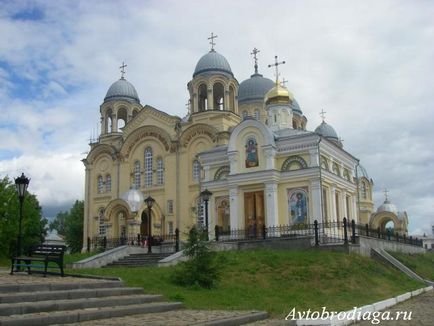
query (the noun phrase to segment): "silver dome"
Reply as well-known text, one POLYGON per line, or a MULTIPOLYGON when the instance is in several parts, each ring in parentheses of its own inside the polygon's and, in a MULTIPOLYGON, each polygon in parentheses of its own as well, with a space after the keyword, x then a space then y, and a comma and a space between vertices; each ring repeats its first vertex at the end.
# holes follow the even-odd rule
POLYGON ((397 207, 393 204, 387 199, 386 199, 382 205, 378 207, 377 212, 377 213, 384 212, 389 212, 393 213, 397 215, 398 213, 397 207))
POLYGON ((114 100, 124 100, 132 102, 140 103, 139 97, 135 88, 132 84, 123 78, 113 83, 110 87, 104 99, 104 102, 114 100))
POLYGON ((122 199, 127 202, 132 212, 137 212, 140 208, 144 200, 144 197, 141 191, 136 189, 130 189, 122 195, 121 198, 122 199))
POLYGON ((301 109, 297 101, 294 99, 291 104, 291 107, 294 113, 301 115, 303 114, 301 109))
POLYGON ((364 177, 369 180, 370 179, 368 174, 365 168, 360 164, 357 167, 357 177, 359 178, 364 177))
POLYGON ((211 50, 210 52, 201 57, 196 66, 193 76, 194 77, 199 74, 205 72, 215 72, 215 71, 227 73, 233 76, 231 68, 228 62, 225 57, 214 50, 211 50))
POLYGON ((327 139, 339 140, 336 132, 332 127, 323 121, 315 130, 315 134, 316 133, 326 138, 327 139))
POLYGON ((271 80, 267 78, 264 78, 261 74, 255 73, 248 79, 240 83, 238 91, 238 103, 244 103, 252 101, 264 101, 265 94, 272 88, 274 87, 275 83, 271 80))

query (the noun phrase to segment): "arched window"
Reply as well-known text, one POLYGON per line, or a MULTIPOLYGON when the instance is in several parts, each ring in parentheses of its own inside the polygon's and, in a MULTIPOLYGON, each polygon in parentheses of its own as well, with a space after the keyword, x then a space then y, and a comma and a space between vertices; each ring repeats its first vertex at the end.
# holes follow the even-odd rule
POLYGON ((157 185, 163 185, 164 183, 164 169, 163 160, 160 156, 157 160, 157 185))
POLYGON ((260 119, 260 113, 259 109, 256 109, 254 115, 255 113, 255 119, 259 121, 260 119))
POLYGON ((99 194, 104 192, 103 191, 104 189, 103 190, 104 185, 103 178, 100 174, 97 178, 97 191, 99 194))
POLYGON ((145 165, 144 169, 145 177, 145 187, 151 187, 153 183, 153 170, 152 172, 153 166, 153 156, 152 149, 151 147, 147 147, 145 150, 145 165))
POLYGON ((199 161, 195 160, 193 163, 193 179, 195 182, 199 182, 200 178, 200 165, 199 161))
POLYGON ((198 89, 198 112, 200 112, 204 111, 208 109, 207 96, 207 87, 205 84, 201 84, 198 89))
POLYGON ((337 175, 340 176, 340 170, 338 165, 335 161, 332 166, 332 172, 337 175))
POLYGON ((224 105, 225 107, 224 100, 224 88, 222 84, 220 83, 215 83, 213 86, 213 92, 214 98, 213 109, 216 110, 224 110, 224 105))
POLYGON ((321 167, 326 170, 329 170, 328 163, 327 159, 323 156, 321 156, 321 167))
POLYGON ((139 189, 141 186, 141 178, 140 165, 140 161, 136 161, 134 165, 134 187, 135 189, 139 189))
POLYGON ((291 171, 296 170, 303 169, 307 168, 307 164, 305 160, 301 157, 296 155, 295 156, 291 156, 286 159, 282 165, 282 171, 291 171))
POLYGON ((108 174, 106 176, 106 182, 105 186, 106 190, 107 193, 111 192, 111 176, 112 175, 108 174))

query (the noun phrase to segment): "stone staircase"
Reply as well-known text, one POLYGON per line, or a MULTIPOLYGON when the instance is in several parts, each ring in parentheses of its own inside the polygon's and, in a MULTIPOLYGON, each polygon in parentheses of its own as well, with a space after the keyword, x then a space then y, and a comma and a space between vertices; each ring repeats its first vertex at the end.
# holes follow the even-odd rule
POLYGON ((139 253, 135 254, 131 254, 118 260, 108 264, 103 267, 136 267, 149 266, 153 266, 157 265, 159 261, 171 255, 170 253, 139 253))
POLYGON ((413 271, 396 259, 391 255, 388 253, 383 249, 376 248, 374 249, 375 248, 371 249, 371 256, 375 258, 383 261, 393 266, 397 269, 409 276, 409 277, 421 282, 428 283, 432 283, 426 280, 425 280, 413 271))
POLYGON ((91 282, 79 283, 49 283, 27 284, 8 284, 0 285, 0 326, 30 325, 34 326, 43 325, 73 323, 108 318, 127 316, 139 314, 156 313, 171 311, 182 308, 182 304, 178 302, 163 302, 162 295, 145 295, 142 288, 127 288, 119 281, 104 281, 96 280, 91 282))

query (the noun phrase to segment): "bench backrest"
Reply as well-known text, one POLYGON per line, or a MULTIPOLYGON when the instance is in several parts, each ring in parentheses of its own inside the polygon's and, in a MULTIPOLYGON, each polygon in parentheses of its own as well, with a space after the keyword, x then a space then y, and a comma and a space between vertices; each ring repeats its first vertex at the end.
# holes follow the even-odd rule
POLYGON ((66 246, 62 245, 50 245, 40 244, 42 245, 37 245, 32 247, 30 250, 29 254, 32 256, 48 256, 59 257, 63 257, 64 253, 66 249, 66 246))

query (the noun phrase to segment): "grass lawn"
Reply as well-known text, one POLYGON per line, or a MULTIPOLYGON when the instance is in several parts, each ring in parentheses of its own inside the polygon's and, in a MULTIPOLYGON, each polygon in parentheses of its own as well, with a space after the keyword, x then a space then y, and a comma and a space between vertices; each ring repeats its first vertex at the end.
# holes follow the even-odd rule
POLYGON ((221 252, 218 257, 223 261, 222 278, 217 287, 210 290, 198 288, 184 288, 170 283, 170 275, 173 271, 174 267, 113 268, 74 270, 68 270, 69 273, 89 274, 121 277, 127 285, 143 287, 146 293, 159 293, 169 299, 182 301, 187 308, 202 309, 254 309, 268 311, 273 316, 279 318, 285 317, 294 306, 297 310, 318 309, 325 305, 328 310, 346 310, 401 294, 422 287, 423 285, 390 267, 369 258, 341 253, 312 250, 266 250, 221 252))
POLYGON ((402 253, 390 252, 391 255, 400 261, 409 268, 415 272, 422 277, 429 280, 434 281, 434 252, 429 252, 422 254, 408 254, 402 253))

